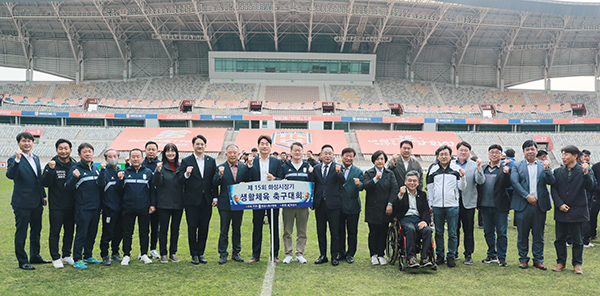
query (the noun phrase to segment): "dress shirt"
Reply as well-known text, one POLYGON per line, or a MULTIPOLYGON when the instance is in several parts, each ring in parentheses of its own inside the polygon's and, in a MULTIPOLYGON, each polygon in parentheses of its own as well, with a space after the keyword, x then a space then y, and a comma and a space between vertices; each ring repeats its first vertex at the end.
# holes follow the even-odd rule
MULTIPOLYGON (((23 155, 27 160, 32 168, 36 176, 38 175, 37 168, 37 164, 36 166, 35 160, 32 153, 28 154, 22 153, 22 157, 23 155)), ((15 162, 18 163, 20 162, 20 158, 18 161, 15 157, 15 162)))
POLYGON ((263 160, 263 158, 261 157, 259 157, 260 172, 261 173, 260 180, 263 181, 268 181, 267 177, 268 171, 269 173, 270 157, 267 156, 267 158, 263 160))
POLYGON ((238 162, 236 162, 233 164, 232 164, 229 162, 227 162, 229 166, 232 173, 234 182, 236 182, 236 178, 238 170, 238 162))
POLYGON ((537 161, 532 162, 534 163, 527 163, 527 167, 529 175, 529 194, 537 198, 537 172, 538 168, 537 167, 537 161))

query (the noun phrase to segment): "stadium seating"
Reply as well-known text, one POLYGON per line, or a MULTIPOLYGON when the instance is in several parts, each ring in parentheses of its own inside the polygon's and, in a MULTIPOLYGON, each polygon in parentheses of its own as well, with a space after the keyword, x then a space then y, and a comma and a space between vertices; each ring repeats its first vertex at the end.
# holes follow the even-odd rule
POLYGON ((219 84, 212 84, 208 86, 206 94, 204 97, 205 100, 212 101, 216 100, 219 101, 240 101, 244 100, 248 101, 254 99, 256 84, 226 83, 219 84))
POLYGON ((266 86, 266 90, 264 100, 271 102, 300 102, 310 103, 318 101, 322 101, 319 94, 319 87, 297 86, 266 86))
POLYGON ((381 101, 377 95, 374 87, 366 86, 358 86, 336 85, 329 86, 330 99, 335 102, 360 103, 366 104, 371 103, 375 103, 379 104, 381 101))

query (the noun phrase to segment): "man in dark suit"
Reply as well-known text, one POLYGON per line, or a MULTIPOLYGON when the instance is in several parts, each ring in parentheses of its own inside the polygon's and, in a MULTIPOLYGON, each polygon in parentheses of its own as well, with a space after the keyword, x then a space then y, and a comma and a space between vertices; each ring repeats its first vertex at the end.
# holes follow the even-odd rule
POLYGON ((345 182, 344 174, 341 171, 341 165, 334 163, 334 151, 332 145, 326 144, 321 149, 321 155, 323 162, 314 167, 314 173, 310 175, 311 179, 315 184, 314 189, 314 193, 313 208, 315 212, 320 257, 315 262, 315 264, 320 264, 328 262, 327 255, 327 223, 329 226, 331 241, 330 251, 332 258, 331 264, 336 267, 339 263, 339 228, 341 208, 342 207, 340 190, 342 189, 345 182))
POLYGON ((389 170, 393 171, 397 181, 398 186, 404 186, 405 182, 405 177, 406 173, 413 170, 419 172, 419 185, 422 190, 422 167, 420 163, 412 156, 413 143, 409 140, 403 140, 400 144, 400 158, 395 155, 391 158, 387 166, 389 170))
POLYGON ((182 183, 184 187, 184 204, 188 229, 188 239, 190 251, 192 258, 191 264, 208 263, 204 255, 210 220, 212 215, 212 207, 217 206, 218 199, 216 193, 216 188, 213 184, 213 180, 216 170, 216 162, 213 158, 204 154, 207 141, 205 137, 201 135, 197 135, 192 140, 194 151, 195 153, 183 159, 181 164, 176 173, 177 177, 182 183))
MULTIPOLYGON (((281 161, 277 157, 270 156, 272 141, 270 137, 265 135, 261 135, 258 140, 258 145, 259 155, 253 159, 249 159, 248 166, 251 170, 250 177, 251 181, 264 181, 281 180, 284 174, 281 161)), ((269 219, 270 227, 274 227, 273 242, 274 240, 274 249, 273 260, 276 264, 281 262, 278 258, 278 254, 280 245, 279 238, 279 209, 273 209, 273 219, 271 219, 271 210, 259 209, 261 210, 253 210, 253 233, 252 237, 253 243, 253 253, 252 258, 248 263, 254 263, 260 260, 262 241, 262 231, 265 212, 269 219)))
POLYGON ((353 148, 347 147, 342 150, 342 154, 343 173, 345 178, 345 182, 341 191, 341 200, 342 206, 340 214, 340 230, 339 234, 340 240, 340 259, 346 259, 347 263, 353 263, 355 254, 357 250, 357 244, 358 224, 361 208, 361 204, 359 192, 363 190, 363 171, 353 163, 356 153, 353 148), (346 250, 346 229, 348 234, 347 239, 348 243, 348 247, 346 250))
POLYGON ((230 144, 226 149, 226 153, 227 161, 218 166, 218 169, 213 179, 214 186, 220 186, 218 198, 218 207, 220 218, 220 233, 218 245, 218 251, 220 254, 219 264, 225 264, 227 261, 228 251, 227 253, 229 225, 232 224, 232 260, 239 262, 244 262, 243 258, 239 254, 241 250, 241 225, 243 217, 243 210, 232 211, 229 200, 229 185, 239 184, 245 182, 249 179, 249 170, 246 165, 238 161, 239 149, 235 144, 230 144))
POLYGON ((20 268, 26 270, 32 270, 36 269, 30 264, 43 263, 51 263, 51 260, 44 260, 40 255, 40 234, 42 226, 42 218, 43 208, 47 203, 45 191, 42 184, 42 172, 38 156, 34 155, 31 151, 33 147, 33 143, 34 139, 31 133, 23 132, 18 134, 16 138, 19 148, 14 155, 7 160, 7 170, 6 174, 7 178, 12 179, 14 184, 11 204, 14 212, 16 229, 14 242, 15 246, 15 253, 19 263, 20 268), (28 228, 30 228, 30 260, 25 251, 25 244, 28 228))
POLYGON ((551 171, 549 161, 540 162, 536 158, 538 150, 536 142, 529 140, 523 143, 522 147, 525 159, 514 164, 511 173, 511 183, 514 190, 511 202, 511 208, 515 210, 515 215, 518 232, 518 240, 517 244, 520 262, 519 267, 523 269, 527 268, 529 260, 528 254, 529 250, 528 242, 529 238, 529 232, 532 232, 533 240, 532 251, 533 255, 534 267, 544 270, 548 269, 543 264, 544 257, 543 253, 544 243, 543 237, 546 217, 546 212, 551 209, 551 203, 549 193, 546 186, 554 184, 555 178, 551 171))

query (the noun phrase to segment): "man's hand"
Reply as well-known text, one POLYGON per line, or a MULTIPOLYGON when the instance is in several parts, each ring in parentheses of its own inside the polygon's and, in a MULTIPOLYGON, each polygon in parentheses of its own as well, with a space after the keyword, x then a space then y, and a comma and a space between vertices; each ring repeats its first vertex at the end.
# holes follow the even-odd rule
POLYGON ((225 168, 224 166, 220 166, 219 169, 219 178, 222 178, 224 173, 225 168))
POLYGON ((126 166, 130 166, 131 165, 130 160, 129 156, 128 158, 127 156, 125 159, 126 166))
POLYGON ((188 166, 186 169, 186 173, 185 173, 188 177, 192 175, 191 174, 193 170, 193 166, 188 166))
POLYGON ((341 173, 341 165, 337 164, 335 165, 336 173, 339 174, 341 173))
POLYGON ((253 166, 254 157, 249 157, 248 160, 248 166, 253 166))
POLYGON ((48 202, 47 204, 47 198, 43 198, 43 206, 47 206, 48 202))
POLYGON ((161 162, 157 163, 157 172, 161 172, 163 164, 164 163, 161 162))
POLYGON ((504 166, 503 168, 503 172, 505 173, 509 173, 510 168, 508 166, 504 166))
POLYGON ((101 168, 102 169, 106 169, 106 165, 107 167, 106 163, 102 163, 100 164, 101 168))
POLYGON ((589 171, 589 165, 588 163, 584 163, 582 164, 583 174, 586 175, 587 175, 589 171))
POLYGON ((537 198, 532 195, 528 195, 527 197, 527 201, 534 206, 537 206, 538 203, 537 198))
POLYGON ((314 171, 314 167, 313 166, 309 166, 309 170, 308 168, 309 173, 312 173, 314 171))
POLYGON ((570 208, 568 205, 564 204, 560 206, 559 209, 561 211, 566 213, 567 212, 571 209, 570 208))
POLYGON ((465 173, 465 170, 462 168, 460 168, 459 171, 460 177, 464 177, 465 173))
POLYGON ((73 176, 77 178, 78 178, 80 177, 80 173, 78 169, 75 169, 73 172, 73 176))
POLYGON ((543 162, 544 168, 545 170, 549 170, 550 168, 550 161, 546 160, 543 162))
POLYGON ((378 180, 382 177, 382 172, 377 171, 375 178, 378 180))
POLYGON ((392 160, 392 164, 395 165, 397 160, 398 156, 397 154, 394 154, 391 159, 392 160))
POLYGON ((402 200, 402 198, 406 192, 406 188, 407 190, 406 186, 402 186, 401 188, 400 186, 400 190, 398 195, 400 200, 401 198, 402 200))
POLYGON ((23 151, 19 149, 17 150, 16 150, 15 154, 15 158, 16 160, 20 160, 23 152, 21 152, 23 151))
POLYGON ((216 207, 218 205, 218 201, 213 201, 212 204, 213 207, 216 207))
POLYGON ((360 186, 360 179, 358 178, 353 178, 354 183, 356 186, 360 186))
POLYGON ((428 226, 427 222, 423 221, 422 221, 417 224, 419 225, 417 225, 419 230, 423 229, 424 227, 428 226))
POLYGON ((429 208, 430 213, 433 213, 433 209, 434 208, 430 207, 429 208))
POLYGON ((124 178, 124 173, 125 172, 122 171, 118 172, 118 176, 119 180, 123 180, 124 178))
POLYGON ((272 174, 268 173, 267 174, 267 179, 268 181, 272 181, 276 179, 272 174))
POLYGON ((48 162, 48 166, 52 169, 54 169, 56 165, 56 161, 52 160, 48 162))
POLYGON ((151 214, 155 212, 156 208, 154 206, 150 206, 149 209, 149 214, 151 214))
POLYGON ((514 160, 510 159, 508 159, 508 158, 504 160, 504 164, 506 165, 512 162, 514 160))
POLYGON ((476 163, 478 171, 479 169, 480 171, 481 167, 482 162, 480 158, 477 158, 476 163))
POLYGON ((386 210, 386 215, 388 215, 388 216, 392 214, 393 209, 391 205, 387 205, 386 210))

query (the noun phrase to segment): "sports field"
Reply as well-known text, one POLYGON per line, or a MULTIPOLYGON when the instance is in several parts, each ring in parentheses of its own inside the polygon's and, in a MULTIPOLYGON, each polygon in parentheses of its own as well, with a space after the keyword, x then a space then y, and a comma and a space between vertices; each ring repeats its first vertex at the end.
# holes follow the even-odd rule
MULTIPOLYGON (((310 263, 301 265, 297 262, 288 265, 276 264, 272 289, 273 295, 457 295, 597 295, 600 287, 600 246, 584 249, 584 275, 576 275, 570 270, 557 273, 550 271, 541 271, 531 267, 526 270, 519 269, 516 251, 516 231, 509 220, 508 267, 503 268, 495 264, 484 264, 480 261, 487 255, 482 229, 475 229, 475 243, 474 266, 462 265, 464 257, 461 252, 457 267, 452 269, 442 266, 436 271, 398 271, 397 265, 371 266, 367 243, 368 228, 362 217, 359 226, 359 244, 355 263, 347 264, 344 260, 336 268, 329 264, 317 265, 311 263, 319 256, 314 216, 311 212, 308 229, 308 241, 305 254, 310 263)), ((97 265, 80 271, 67 265, 63 270, 53 269, 52 264, 36 265, 36 271, 19 270, 15 256, 13 244, 14 218, 10 204, 12 181, 5 177, 5 170, 0 170, 0 260, 0 295, 68 295, 105 294, 186 295, 190 294, 211 295, 261 295, 267 266, 267 256, 269 252, 268 227, 264 227, 263 258, 256 264, 237 263, 230 260, 223 266, 218 265, 217 243, 219 222, 217 209, 213 211, 206 255, 209 264, 196 266, 189 263, 185 217, 182 221, 178 255, 182 262, 162 264, 157 260, 148 266, 134 259, 129 266, 114 265, 107 267, 97 265)), ((549 211, 546 230, 545 264, 549 269, 555 265, 556 253, 553 245, 554 237, 554 221, 549 211)), ((251 256, 251 213, 246 211, 242 227, 242 256, 247 262, 251 256)), ((50 259, 48 248, 48 212, 46 208, 42 236, 42 257, 50 259)), ((94 251, 95 257, 99 259, 99 234, 94 251)), ((139 247, 134 234, 133 254, 137 254, 139 247)), ((285 258, 281 250, 280 259, 285 258)))

